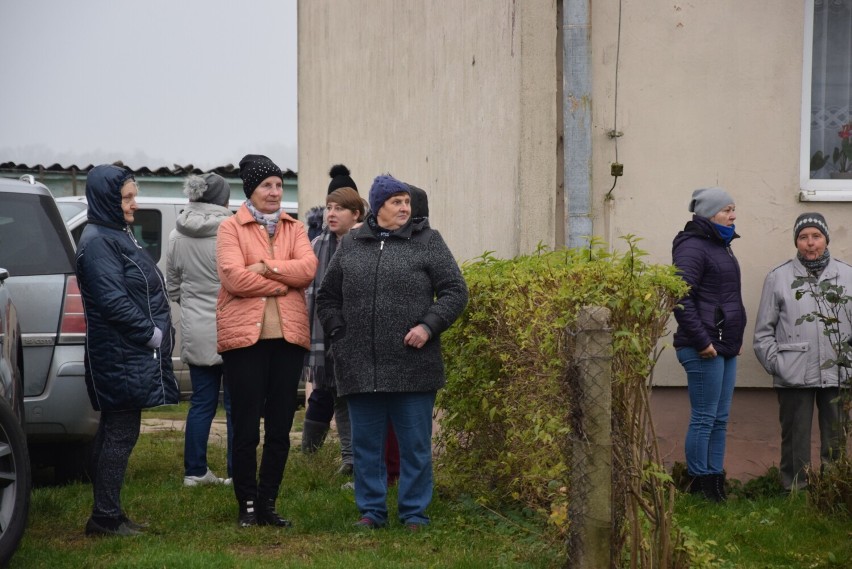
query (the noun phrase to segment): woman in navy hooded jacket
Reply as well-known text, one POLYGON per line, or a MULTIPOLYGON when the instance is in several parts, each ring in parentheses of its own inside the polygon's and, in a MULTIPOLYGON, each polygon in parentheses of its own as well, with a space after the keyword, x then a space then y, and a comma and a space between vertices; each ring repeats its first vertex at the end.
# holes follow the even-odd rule
POLYGON ((739 265, 730 247, 732 240, 738 237, 734 230, 736 216, 734 200, 722 188, 713 187, 694 190, 689 209, 695 216, 675 238, 673 244, 673 264, 691 289, 674 311, 678 326, 674 339, 678 359, 686 371, 691 412, 685 444, 687 468, 693 479, 690 491, 703 494, 705 498, 717 502, 725 499, 723 468, 728 417, 735 384, 737 357, 741 351, 746 316, 741 294, 741 278, 739 265))
POLYGON ((87 328, 85 367, 85 377, 91 403, 95 409, 101 411, 101 418, 93 449, 93 484, 94 506, 86 527, 86 535, 137 535, 143 526, 131 521, 121 509, 120 495, 128 460, 139 436, 142 408, 179 403, 179 392, 172 366, 173 331, 164 280, 154 261, 135 239, 129 224, 133 222, 138 190, 135 180, 129 171, 113 165, 101 165, 92 169, 87 178, 88 223, 81 236, 76 255, 76 273, 82 297, 87 328))

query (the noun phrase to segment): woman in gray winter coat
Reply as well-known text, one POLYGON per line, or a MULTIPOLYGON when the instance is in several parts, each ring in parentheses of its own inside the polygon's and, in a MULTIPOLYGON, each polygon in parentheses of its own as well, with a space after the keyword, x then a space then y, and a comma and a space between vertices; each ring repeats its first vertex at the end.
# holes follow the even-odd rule
POLYGON ((134 221, 138 188, 131 172, 115 165, 101 165, 92 169, 87 176, 88 223, 81 236, 77 249, 75 270, 82 298, 86 324, 85 378, 93 408, 101 412, 100 424, 93 445, 93 485, 94 505, 85 530, 87 535, 137 535, 144 526, 131 521, 121 508, 120 494, 129 459, 140 432, 142 409, 178 403, 179 395, 171 361, 174 336, 163 277, 152 259, 136 240, 130 225, 134 221))
POLYGON ((216 236, 220 224, 232 214, 228 207, 230 187, 227 181, 216 173, 208 173, 201 176, 191 175, 185 180, 184 191, 190 202, 177 219, 175 228, 169 236, 167 263, 167 286, 169 298, 180 306, 181 322, 181 360, 189 365, 192 392, 185 431, 184 468, 184 486, 229 483, 232 472, 231 446, 232 436, 229 392, 226 386, 223 393, 227 430, 227 463, 228 479, 219 478, 209 469, 207 459, 207 445, 211 427, 218 405, 220 388, 223 384, 223 361, 217 350, 216 319, 216 303, 220 285, 216 261, 216 236))
MULTIPOLYGON (((780 470, 782 483, 787 491, 807 486, 806 470, 811 460, 811 429, 814 405, 818 409, 821 445, 820 456, 823 463, 830 461, 844 442, 840 429, 841 405, 839 401, 839 382, 837 365, 823 368, 824 363, 836 358, 831 336, 824 335, 825 325, 817 319, 798 323, 799 319, 819 309, 806 284, 798 288, 805 293, 798 300, 792 284, 797 278, 812 277, 817 288, 820 282, 843 286, 847 294, 852 293, 852 266, 831 257, 828 250, 829 232, 825 218, 820 213, 804 213, 798 217, 794 225, 794 243, 797 249, 796 256, 771 270, 765 279, 758 312, 753 342, 755 354, 767 372, 772 376, 779 403, 779 416, 782 433, 780 470)), ((852 337, 852 330, 845 311, 841 311, 840 333, 841 339, 852 337)))
POLYGON ((346 397, 351 421, 356 505, 360 512, 359 527, 374 529, 387 523, 387 481, 383 456, 389 420, 392 424, 399 444, 401 469, 398 496, 398 513, 401 523, 414 532, 430 522, 425 512, 432 497, 432 414, 437 390, 446 384, 439 335, 457 319, 466 305, 469 293, 457 264, 439 233, 431 229, 426 218, 411 220, 410 190, 407 185, 387 174, 374 179, 369 196, 371 211, 363 225, 342 238, 317 295, 317 311, 333 354, 338 395, 346 397))

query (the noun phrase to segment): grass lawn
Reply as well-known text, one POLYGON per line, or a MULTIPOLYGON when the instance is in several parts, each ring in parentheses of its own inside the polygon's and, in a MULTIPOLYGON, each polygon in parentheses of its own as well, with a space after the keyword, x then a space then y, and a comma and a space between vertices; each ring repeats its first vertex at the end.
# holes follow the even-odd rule
POLYGON ((761 498, 753 500, 739 499, 735 496, 723 505, 711 504, 701 498, 690 496, 680 496, 676 509, 676 519, 680 525, 701 540, 708 541, 706 556, 711 567, 738 569, 795 569, 852 568, 852 521, 821 516, 808 507, 806 493, 799 492, 792 495, 761 498))
MULTIPOLYGON (((373 531, 356 530, 352 525, 358 516, 352 492, 340 488, 347 479, 336 475, 338 446, 332 441, 314 456, 304 456, 293 446, 278 503, 279 512, 295 522, 292 529, 259 528, 239 529, 236 524, 237 507, 231 487, 182 487, 183 432, 178 429, 143 434, 131 458, 122 501, 131 518, 151 523, 144 536, 133 538, 87 538, 82 532, 91 507, 91 485, 81 484, 59 487, 40 485, 33 492, 30 520, 22 545, 10 564, 11 568, 244 568, 287 567, 336 568, 371 567, 548 568, 565 566, 559 548, 544 541, 538 520, 519 514, 500 517, 472 503, 447 500, 437 493, 430 509, 433 524, 424 531, 413 535, 396 523, 385 529, 373 531)), ((808 508, 804 494, 753 500, 732 498, 727 504, 713 505, 693 496, 682 496, 677 503, 676 521, 694 537, 702 567, 731 568, 852 568, 852 522, 820 517, 808 508)), ((183 420, 186 404, 143 413, 143 419, 183 420)), ((210 445, 210 467, 221 475, 225 473, 225 452, 220 445, 210 445)), ((302 414, 300 410, 294 432, 300 429, 302 414)))
MULTIPOLYGON (((176 429, 143 434, 131 458, 121 500, 131 518, 151 523, 145 535, 133 538, 88 538, 82 532, 92 504, 91 485, 77 484, 61 487, 40 486, 33 492, 30 521, 20 548, 9 566, 13 568, 236 568, 289 567, 335 568, 370 567, 483 567, 560 567, 557 551, 540 540, 540 528, 530 519, 504 520, 474 505, 447 501, 436 495, 429 512, 433 521, 429 529, 413 535, 396 522, 392 506, 390 527, 369 532, 352 527, 358 516, 352 491, 340 488, 349 479, 336 475, 338 446, 330 443, 314 456, 303 456, 295 446, 290 455, 278 504, 280 513, 294 522, 293 529, 260 528, 240 529, 236 526, 237 506, 231 486, 183 487, 183 432, 176 429)), ((183 419, 186 411, 185 405, 143 413, 143 418, 183 419)), ((210 467, 217 473, 225 473, 225 451, 218 445, 209 446, 210 467)))

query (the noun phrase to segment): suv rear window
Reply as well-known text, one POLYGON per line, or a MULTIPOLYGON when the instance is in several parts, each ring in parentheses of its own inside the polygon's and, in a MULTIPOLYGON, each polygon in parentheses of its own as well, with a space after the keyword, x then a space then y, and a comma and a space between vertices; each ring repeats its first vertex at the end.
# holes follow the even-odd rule
POLYGON ((51 196, 6 192, 2 195, 2 211, 0 211, 0 266, 9 270, 11 276, 24 276, 66 273, 74 273, 74 251, 63 221, 51 196))

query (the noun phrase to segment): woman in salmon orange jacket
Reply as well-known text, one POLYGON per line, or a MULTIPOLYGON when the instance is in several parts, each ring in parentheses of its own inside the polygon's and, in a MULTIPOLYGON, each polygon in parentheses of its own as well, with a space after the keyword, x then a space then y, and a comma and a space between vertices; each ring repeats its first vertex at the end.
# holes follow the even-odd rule
POLYGON ((283 174, 267 156, 247 155, 240 161, 240 172, 247 200, 236 213, 221 224, 217 239, 217 263, 221 286, 217 304, 217 348, 222 355, 226 380, 231 396, 233 430, 233 487, 240 507, 238 521, 241 527, 264 525, 287 527, 292 524, 276 512, 275 505, 290 446, 289 434, 297 404, 297 391, 304 355, 309 347, 310 337, 304 290, 314 279, 317 262, 303 225, 281 209, 283 174), (261 416, 264 420, 265 437, 259 472, 256 457, 261 416))

